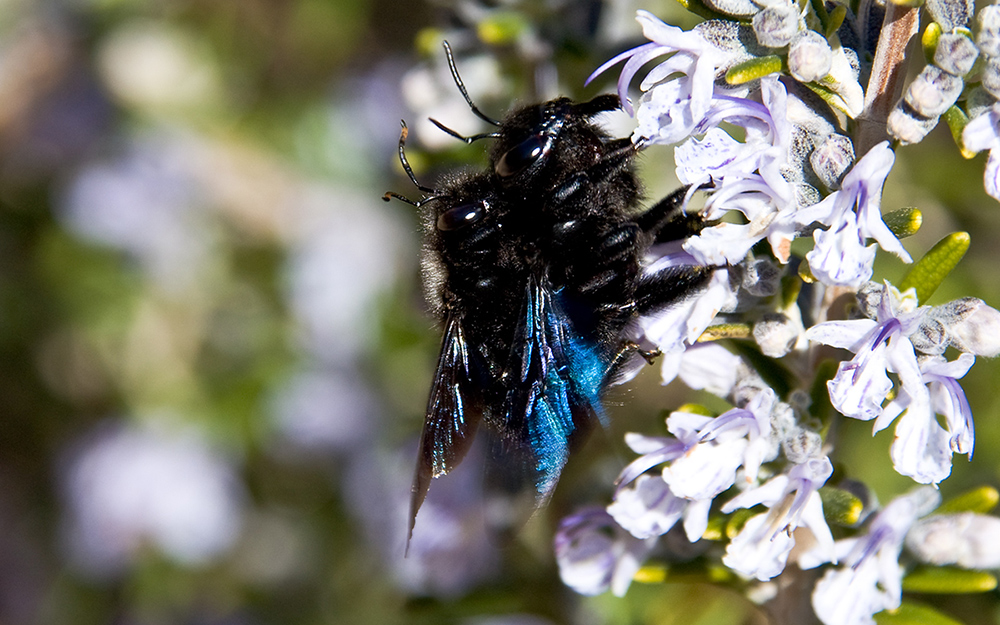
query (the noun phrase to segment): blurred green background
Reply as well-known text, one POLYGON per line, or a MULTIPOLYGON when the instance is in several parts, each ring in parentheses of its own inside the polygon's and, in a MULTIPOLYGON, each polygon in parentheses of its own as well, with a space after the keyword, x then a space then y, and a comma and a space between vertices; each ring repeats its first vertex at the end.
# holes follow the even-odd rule
MULTIPOLYGON (((499 116, 515 101, 591 96, 612 86, 613 75, 584 90, 583 79, 609 56, 639 41, 633 11, 643 7, 676 24, 695 23, 676 3, 586 0, 396 2, 381 0, 0 0, 0 623, 150 624, 465 623, 476 624, 757 622, 763 617, 738 594, 701 585, 636 586, 627 599, 578 597, 561 585, 550 551, 557 518, 583 504, 607 502, 615 475, 628 459, 619 435, 626 430, 662 431, 661 412, 683 401, 683 388, 659 388, 654 371, 612 395, 615 426, 571 464, 552 504, 515 538, 500 542, 483 536, 479 473, 473 468, 435 486, 420 518, 409 558, 403 558, 409 489, 422 415, 439 340, 418 285, 419 224, 412 206, 379 200, 386 189, 417 197, 395 159, 400 117, 411 124, 410 160, 425 183, 452 167, 483 164, 482 145, 464 146, 429 125, 432 115, 463 134, 482 131, 451 82, 439 40, 451 40, 472 96, 486 113, 499 116)), ((939 131, 917 149, 934 157, 902 159, 891 177, 886 210, 914 204, 925 211, 927 228, 907 246, 918 254, 951 229, 971 230, 974 245, 960 275, 931 304, 972 293, 997 304, 997 204, 981 193, 982 158, 964 165, 939 131)), ((995 368, 980 362, 966 381, 980 433, 974 464, 960 459, 945 494, 982 483, 997 484, 1000 433, 995 368)), ((910 487, 888 464, 889 431, 871 440, 867 424, 847 424, 839 459, 872 484, 883 500, 910 487)), ((643 161, 651 197, 672 189, 670 150, 643 161)), ((996 622, 995 596, 955 607, 970 622, 996 622)), ((884 276, 897 280, 903 268, 888 263, 884 276)))

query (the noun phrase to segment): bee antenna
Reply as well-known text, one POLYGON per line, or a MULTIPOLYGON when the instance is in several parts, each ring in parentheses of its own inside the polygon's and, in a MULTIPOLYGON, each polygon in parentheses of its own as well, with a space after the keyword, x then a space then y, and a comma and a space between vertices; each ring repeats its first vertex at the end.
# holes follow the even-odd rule
MULTIPOLYGON (((483 120, 495 126, 501 126, 500 122, 491 118, 480 111, 471 99, 463 82, 458 72, 451 46, 447 41, 443 41, 443 46, 445 50, 448 63, 454 81, 473 113, 483 120)), ((451 134, 465 141, 465 138, 437 124, 443 129, 451 134)), ((491 135, 482 135, 486 137, 491 135)))
MULTIPOLYGON (((398 146, 398 152, 400 161, 406 173, 413 184, 421 191, 427 193, 436 193, 436 190, 422 185, 418 182, 405 154, 405 142, 408 136, 408 128, 404 120, 401 120, 401 131, 398 146)), ((392 197, 399 197, 399 199, 405 199, 392 193, 392 197)), ((388 196, 391 194, 386 194, 388 196)))
POLYGON ((428 119, 437 127, 451 136, 456 138, 468 144, 480 139, 487 138, 496 138, 500 136, 500 132, 484 133, 478 134, 466 137, 455 131, 433 118, 428 119))

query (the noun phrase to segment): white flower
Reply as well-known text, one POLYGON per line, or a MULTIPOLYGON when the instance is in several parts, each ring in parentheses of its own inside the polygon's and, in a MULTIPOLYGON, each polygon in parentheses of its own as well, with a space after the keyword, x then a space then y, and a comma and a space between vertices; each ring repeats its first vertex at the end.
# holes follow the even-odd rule
POLYGON ((119 424, 101 430, 85 442, 70 461, 66 482, 66 492, 70 522, 70 546, 79 566, 89 573, 101 576, 116 573, 130 562, 144 543, 152 544, 170 559, 187 566, 204 565, 229 548, 236 541, 242 521, 242 491, 231 466, 193 432, 171 433, 166 429, 119 424))
POLYGON ((859 286, 871 277, 875 250, 874 245, 865 247, 865 240, 872 237, 884 250, 894 253, 905 262, 911 262, 911 258, 882 220, 880 209, 882 186, 894 163, 894 154, 886 141, 873 147, 845 176, 841 188, 810 209, 816 220, 830 227, 825 230, 819 229, 814 232, 815 247, 806 256, 811 271, 815 277, 825 284, 859 286))
POLYGON ((601 594, 610 588, 616 596, 623 596, 650 549, 655 542, 655 538, 644 541, 630 535, 617 526, 611 516, 602 508, 588 508, 562 519, 554 539, 554 547, 562 581, 568 586, 580 594, 593 595, 601 594))
MULTIPOLYGON (((913 309, 913 300, 904 298, 895 288, 887 283, 882 290, 877 312, 877 319, 863 319, 820 323, 806 331, 809 340, 853 351, 857 355, 850 361, 841 363, 834 379, 828 382, 831 401, 836 409, 846 416, 864 420, 874 419, 882 413, 882 404, 892 386, 886 371, 890 371, 919 380, 919 369, 913 349, 907 335, 918 328, 925 309, 913 309)), ((886 426, 877 422, 876 432, 886 426)))
POLYGON ((904 384, 897 397, 889 404, 876 422, 877 430, 888 426, 895 417, 902 413, 897 423, 891 455, 896 471, 921 483, 937 483, 950 476, 952 453, 963 453, 971 455, 974 442, 974 432, 971 410, 957 379, 965 375, 976 359, 969 354, 963 354, 955 361, 949 362, 940 357, 925 358, 920 361, 920 383, 904 384), (946 427, 940 426, 936 416, 940 412, 945 418, 946 427))
POLYGON ((740 532, 728 545, 723 562, 734 571, 766 581, 780 574, 784 569, 788 555, 795 543, 793 533, 800 525, 809 528, 815 540, 814 554, 819 555, 826 561, 835 561, 833 537, 823 515, 823 508, 818 492, 832 474, 833 468, 828 458, 822 456, 794 466, 787 475, 779 475, 763 485, 740 494, 722 507, 722 513, 729 513, 739 508, 749 508, 762 503, 771 510, 750 518, 740 532))
POLYGON ((984 187, 987 193, 996 199, 1000 200, 1000 104, 994 104, 991 108, 970 121, 963 130, 962 141, 965 148, 976 152, 989 149, 990 153, 984 173, 984 187))
POLYGON ((997 539, 1000 534, 1000 518, 968 512, 958 514, 942 515, 934 515, 921 520, 908 533, 906 539, 906 547, 923 561, 940 566, 956 564, 961 567, 971 569, 1000 569, 1000 543, 997 539))
POLYGON ((644 539, 659 536, 670 530, 681 518, 689 501, 675 496, 664 481, 658 476, 643 474, 634 481, 631 488, 622 488, 617 491, 613 503, 606 509, 620 526, 637 538, 644 539))
POLYGON ((706 113, 712 96, 720 51, 694 32, 687 32, 663 22, 648 12, 639 10, 636 18, 642 26, 644 35, 652 42, 622 53, 605 63, 592 74, 588 81, 622 60, 628 59, 618 80, 618 93, 626 110, 632 115, 633 109, 627 97, 628 86, 640 68, 653 59, 670 54, 669 58, 649 72, 640 85, 643 94, 636 115, 638 126, 633 137, 634 141, 670 144, 686 138, 706 113))
MULTIPOLYGON (((736 291, 730 283, 730 274, 727 268, 716 268, 706 285, 697 293, 676 304, 639 319, 638 326, 643 336, 665 354, 681 352, 688 346, 693 344, 711 323, 720 311, 732 309, 736 304, 736 291)), ((666 253, 655 260, 644 270, 648 274, 654 274, 679 265, 699 265, 689 254, 679 251, 680 242, 676 245, 666 244, 653 252, 675 249, 675 253, 666 253)))
POLYGON ((936 507, 940 499, 938 492, 930 487, 922 487, 906 495, 896 498, 873 521, 866 536, 836 542, 838 551, 842 553, 842 567, 829 570, 817 584, 812 595, 812 604, 817 617, 826 625, 874 625, 873 615, 884 610, 898 608, 901 600, 901 580, 903 571, 898 560, 906 534, 916 521, 936 507))

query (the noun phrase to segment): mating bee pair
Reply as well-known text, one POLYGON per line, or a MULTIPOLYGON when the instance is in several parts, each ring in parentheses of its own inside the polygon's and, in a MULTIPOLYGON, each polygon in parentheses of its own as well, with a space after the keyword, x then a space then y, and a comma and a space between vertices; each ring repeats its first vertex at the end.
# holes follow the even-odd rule
POLYGON ((419 185, 405 157, 406 123, 398 143, 402 167, 426 197, 416 202, 392 192, 385 194, 418 206, 423 211, 424 237, 422 271, 430 305, 444 326, 442 346, 430 394, 412 493, 410 531, 433 478, 447 473, 461 462, 481 425, 489 437, 491 482, 514 493, 531 486, 537 506, 548 500, 572 448, 603 414, 601 396, 626 362, 641 352, 625 333, 638 317, 682 300, 706 284, 713 268, 693 266, 675 267, 656 274, 643 273, 641 259, 653 243, 682 239, 703 226, 699 216, 687 216, 680 208, 687 189, 681 189, 640 213, 641 187, 633 165, 639 149, 629 138, 613 139, 593 122, 596 115, 621 107, 617 96, 602 95, 581 104, 562 98, 517 109, 499 121, 484 115, 470 99, 446 42, 445 48, 453 79, 473 112, 497 130, 465 138, 432 119, 439 128, 466 142, 493 138, 487 171, 448 175, 433 188, 419 185))

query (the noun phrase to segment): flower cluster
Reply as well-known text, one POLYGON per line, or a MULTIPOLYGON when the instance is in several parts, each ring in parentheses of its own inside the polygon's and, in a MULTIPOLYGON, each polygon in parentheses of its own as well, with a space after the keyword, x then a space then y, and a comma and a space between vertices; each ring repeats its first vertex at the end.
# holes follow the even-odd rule
MULTIPOLYGON (((955 453, 971 458, 975 441, 972 410, 959 382, 979 357, 1000 354, 1000 313, 975 297, 933 306, 922 304, 957 261, 953 252, 968 243, 968 235, 952 236, 917 262, 900 285, 873 281, 878 248, 913 264, 900 239, 919 228, 919 212, 882 213, 882 190, 896 160, 891 142, 858 139, 856 122, 867 96, 860 78, 873 70, 861 65, 866 56, 877 53, 858 38, 857 25, 867 17, 784 2, 704 0, 705 7, 732 18, 709 20, 686 32, 641 10, 637 18, 650 42, 608 60, 590 79, 624 60, 617 89, 627 112, 635 115, 633 141, 638 149, 675 144, 675 175, 688 189, 684 210, 701 194, 703 225, 682 242, 656 248, 644 271, 656 273, 682 263, 716 267, 713 280, 698 295, 639 321, 640 338, 663 352, 663 383, 677 379, 724 399, 733 407, 719 414, 690 405, 666 418, 667 436, 626 435, 626 443, 639 456, 620 472, 612 503, 566 518, 555 540, 562 580, 582 594, 625 593, 644 560, 677 558, 679 538, 704 558, 717 557, 726 568, 759 584, 783 575, 791 562, 801 569, 828 567, 816 584, 811 605, 825 624, 873 623, 873 614, 901 607, 901 580, 907 569, 901 555, 932 564, 947 563, 969 568, 997 560, 996 549, 974 549, 1000 521, 971 511, 958 515, 933 514, 941 501, 929 485, 895 499, 880 511, 875 497, 848 470, 834 472, 835 422, 843 417, 873 421, 875 434, 896 423, 890 455, 895 470, 919 484, 936 485, 950 476, 955 453), (649 61, 661 59, 638 84, 641 96, 629 101, 630 84, 649 61), (739 339, 739 347, 715 339, 739 339)), ((932 63, 911 84, 885 124, 895 139, 918 142, 959 99, 978 54, 1000 59, 1000 13, 984 10, 975 44, 965 30, 972 12, 957 10, 954 2, 928 2, 930 14, 938 28, 932 63), (904 136, 900 119, 912 120, 922 132, 904 136)), ((964 148, 990 149, 986 190, 1000 199, 1000 103, 978 109, 983 113, 965 126, 964 148)))

